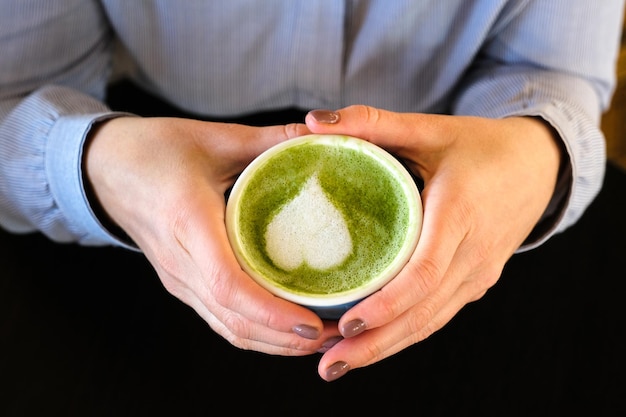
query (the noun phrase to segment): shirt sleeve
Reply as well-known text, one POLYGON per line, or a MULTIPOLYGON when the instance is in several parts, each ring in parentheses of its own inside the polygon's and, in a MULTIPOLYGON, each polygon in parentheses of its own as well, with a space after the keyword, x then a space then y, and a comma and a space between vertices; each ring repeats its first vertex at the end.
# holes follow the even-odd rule
POLYGON ((29 6, 31 2, 5 2, 0 5, 0 48, 7 59, 0 60, 0 226, 14 233, 41 232, 53 240, 61 242, 78 242, 85 245, 124 244, 106 230, 93 213, 83 187, 82 164, 83 144, 93 123, 115 116, 102 102, 109 74, 110 54, 110 37, 106 21, 96 2, 79 0, 70 1, 46 3, 46 7, 29 6))
POLYGON ((582 0, 564 1, 528 1, 500 25, 495 27, 490 39, 483 48, 476 64, 469 70, 453 108, 453 113, 499 118, 513 116, 530 116, 541 117, 552 126, 563 142, 564 158, 556 190, 549 207, 535 231, 519 251, 527 250, 540 245, 553 235, 575 224, 602 187, 606 158, 604 137, 599 127, 602 113, 608 108, 615 85, 615 68, 621 33, 621 26, 624 2, 620 0, 604 0, 600 2, 590 2, 582 0))

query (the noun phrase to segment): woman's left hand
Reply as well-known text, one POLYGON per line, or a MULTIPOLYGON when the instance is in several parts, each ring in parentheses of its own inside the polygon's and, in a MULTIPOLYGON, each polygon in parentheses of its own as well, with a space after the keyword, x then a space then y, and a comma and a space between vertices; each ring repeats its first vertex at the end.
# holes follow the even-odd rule
POLYGON ((407 347, 425 339, 441 328, 468 303, 480 299, 499 278, 506 262, 525 240, 541 218, 554 193, 561 156, 560 145, 551 128, 539 118, 516 117, 499 120, 474 117, 397 113, 359 105, 335 111, 313 111, 306 116, 306 125, 315 134, 344 134, 359 137, 381 146, 405 161, 411 170, 424 180, 425 187, 422 194, 424 209, 423 226, 419 243, 410 261, 394 280, 344 314, 338 324, 344 338, 325 353, 321 359, 318 370, 322 378, 329 381, 339 378, 351 369, 367 366, 392 355, 407 347))

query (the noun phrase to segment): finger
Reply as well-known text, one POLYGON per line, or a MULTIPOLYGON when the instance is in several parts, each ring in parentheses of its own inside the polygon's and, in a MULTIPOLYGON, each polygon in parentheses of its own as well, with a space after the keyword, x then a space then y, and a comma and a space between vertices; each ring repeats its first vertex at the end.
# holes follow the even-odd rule
POLYGON ((223 140, 224 146, 230 146, 231 152, 235 155, 244 163, 248 163, 265 150, 286 140, 311 133, 307 126, 301 123, 292 123, 292 124, 263 127, 256 127, 237 125, 221 125, 222 128, 230 129, 237 128, 242 130, 235 135, 240 138, 241 142, 232 140, 232 132, 226 132, 230 138, 223 140))
MULTIPOLYGON (((200 265, 201 269, 207 271, 196 290, 207 304, 213 299, 218 307, 232 313, 236 313, 251 322, 256 323, 263 327, 280 332, 293 334, 296 329, 304 327, 314 329, 317 333, 321 333, 323 326, 321 319, 309 310, 295 304, 274 296, 260 286, 242 271, 231 253, 224 251, 221 255, 224 262, 219 269, 209 270, 214 265, 200 265)), ((230 326, 234 326, 237 322, 232 322, 230 326)), ((312 337, 317 338, 314 334, 312 337)))
POLYGON ((354 105, 330 113, 334 117, 329 117, 329 110, 315 110, 308 113, 305 118, 305 123, 312 133, 323 134, 343 134, 362 138, 378 145, 402 157, 410 156, 409 150, 420 148, 428 150, 434 146, 441 147, 440 132, 443 126, 448 120, 447 116, 421 114, 417 113, 401 113, 388 111, 364 105, 354 105))
MULTIPOLYGON (((338 325, 345 337, 353 336, 354 323, 359 323, 359 331, 380 327, 390 322, 437 290, 446 274, 450 275, 452 261, 469 228, 470 216, 468 211, 458 199, 442 188, 428 186, 424 191, 424 220, 420 237, 415 252, 403 270, 391 281, 379 291, 371 295, 344 314, 338 325)), ((458 270, 453 277, 459 280, 467 274, 470 266, 457 259, 455 263, 458 270)), ((424 310, 423 323, 429 322, 437 311, 424 310)))
POLYGON ((242 349, 262 351, 269 354, 292 355, 301 355, 318 351, 328 339, 339 336, 336 326, 325 326, 315 340, 304 337, 292 329, 287 332, 277 331, 257 322, 248 319, 237 312, 221 306, 213 297, 210 291, 202 292, 202 298, 197 295, 199 290, 180 285, 175 289, 168 288, 172 294, 195 310, 197 314, 207 322, 209 326, 233 345, 242 349))
POLYGON ((318 365, 318 373, 325 381, 331 381, 339 378, 351 370, 367 366, 389 357, 416 343, 424 340, 443 327, 469 302, 477 299, 474 288, 469 284, 461 287, 438 311, 431 321, 416 331, 406 331, 414 325, 414 311, 410 310, 397 320, 383 327, 366 332, 354 338, 344 339, 324 353, 318 365))
POLYGON ((192 294, 185 302, 193 308, 209 325, 213 330, 234 346, 246 350, 252 350, 274 355, 291 356, 302 356, 318 352, 323 346, 325 341, 336 336, 330 327, 325 330, 319 340, 311 340, 303 338, 291 332, 287 333, 275 331, 248 320, 236 313, 218 307, 217 311, 212 312, 207 309, 204 303, 192 294))
POLYGON ((305 124, 299 123, 290 123, 292 124, 270 126, 261 128, 255 138, 254 144, 253 153, 264 150, 283 141, 310 133, 310 131, 305 124))
POLYGON ((193 224, 175 226, 176 238, 184 251, 188 252, 203 278, 194 280, 188 285, 207 305, 212 301, 227 311, 233 311, 250 321, 280 332, 293 333, 294 328, 302 326, 322 332, 323 326, 321 319, 310 310, 274 296, 260 286, 242 271, 232 251, 225 231, 223 214, 218 216, 206 216, 207 210, 218 210, 223 213, 223 207, 199 198, 187 204, 187 210, 192 210, 188 217, 193 219, 193 224))

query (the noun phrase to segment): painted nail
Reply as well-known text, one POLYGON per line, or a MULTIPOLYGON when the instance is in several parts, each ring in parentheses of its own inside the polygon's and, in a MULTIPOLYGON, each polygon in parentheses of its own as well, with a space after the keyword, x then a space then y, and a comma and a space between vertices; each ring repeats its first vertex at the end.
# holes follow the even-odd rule
POLYGON ((319 109, 317 110, 313 110, 308 113, 319 123, 330 124, 337 124, 340 120, 340 116, 337 112, 330 110, 319 109))
POLYGON ((326 380, 330 382, 335 380, 343 376, 350 370, 350 366, 345 362, 339 361, 330 366, 326 371, 326 380))
POLYGON ((355 319, 351 321, 342 326, 341 331, 342 335, 347 338, 356 336, 366 330, 366 325, 361 319, 355 319))
POLYGON ((318 339, 320 336, 320 332, 317 328, 307 325, 301 324, 303 325, 295 325, 292 329, 295 333, 304 338, 314 340, 318 339))
POLYGON ((343 340, 343 337, 339 336, 335 336, 330 338, 323 343, 321 348, 318 351, 318 353, 324 353, 326 352, 336 344, 342 340, 343 340))

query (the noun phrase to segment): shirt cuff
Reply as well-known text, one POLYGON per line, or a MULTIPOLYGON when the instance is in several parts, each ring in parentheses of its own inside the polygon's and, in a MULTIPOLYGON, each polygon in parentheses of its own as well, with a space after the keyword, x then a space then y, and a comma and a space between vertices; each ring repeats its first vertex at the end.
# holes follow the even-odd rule
POLYGON ((59 207, 66 217, 72 221, 81 232, 78 242, 83 245, 113 245, 135 250, 138 249, 113 234, 104 227, 94 212, 87 196, 83 176, 83 151, 88 132, 95 123, 112 118, 127 115, 124 113, 108 112, 106 113, 81 115, 61 116, 55 123, 50 131, 45 151, 46 174, 49 180, 50 191, 59 207))
MULTIPOLYGON (((602 152, 594 154, 589 153, 585 159, 577 156, 569 141, 578 136, 580 127, 574 128, 570 126, 577 125, 565 114, 552 107, 547 106, 531 113, 521 115, 541 118, 555 131, 555 140, 560 142, 562 153, 562 160, 553 196, 541 218, 522 246, 516 252, 522 252, 539 247, 554 235, 563 231, 578 221, 584 212, 585 208, 599 191, 604 175, 602 157, 606 154, 602 152), (602 171, 592 181, 588 173, 594 166, 602 171)), ((594 132, 584 131, 584 135, 594 136, 594 132)))

